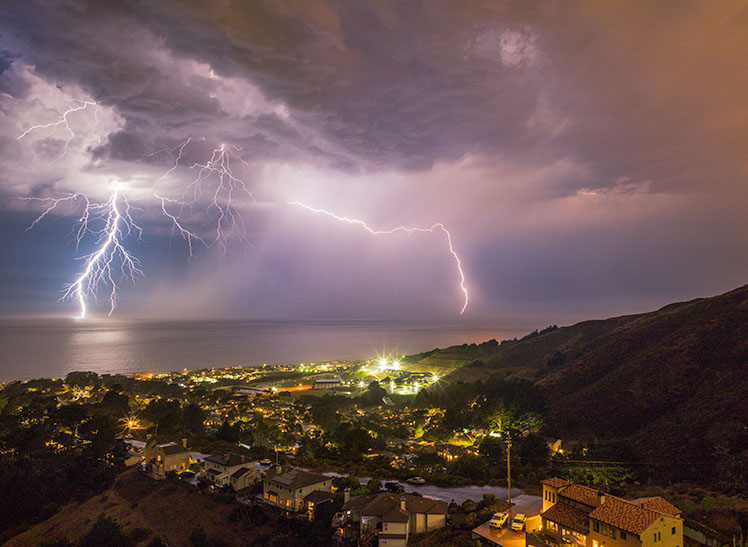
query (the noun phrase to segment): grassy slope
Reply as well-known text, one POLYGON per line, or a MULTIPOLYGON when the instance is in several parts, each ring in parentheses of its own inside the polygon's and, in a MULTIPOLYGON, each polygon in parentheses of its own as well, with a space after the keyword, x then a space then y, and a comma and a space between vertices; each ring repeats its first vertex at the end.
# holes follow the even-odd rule
POLYGON ((119 477, 111 489, 81 504, 71 504, 52 517, 10 540, 6 545, 11 546, 38 545, 46 541, 63 538, 76 542, 87 532, 98 516, 102 514, 116 519, 126 532, 136 528, 151 530, 151 536, 141 544, 148 544, 156 534, 173 546, 190 546, 189 536, 198 525, 202 526, 209 537, 219 537, 231 545, 243 545, 249 543, 254 535, 262 532, 264 527, 245 530, 240 523, 228 521, 228 514, 237 504, 232 501, 224 501, 208 494, 195 492, 184 485, 170 481, 155 481, 138 473, 134 470, 129 470, 119 477))
POLYGON ((748 285, 719 296, 670 305, 651 313, 581 323, 520 341, 501 345, 495 353, 482 359, 482 363, 464 367, 450 374, 450 380, 472 381, 499 372, 509 376, 530 379, 543 388, 552 424, 559 434, 576 437, 633 437, 644 455, 658 456, 688 450, 693 460, 709 456, 716 444, 728 443, 748 425, 748 384, 745 380, 748 369, 748 285), (547 363, 557 351, 563 356, 552 367, 547 363))

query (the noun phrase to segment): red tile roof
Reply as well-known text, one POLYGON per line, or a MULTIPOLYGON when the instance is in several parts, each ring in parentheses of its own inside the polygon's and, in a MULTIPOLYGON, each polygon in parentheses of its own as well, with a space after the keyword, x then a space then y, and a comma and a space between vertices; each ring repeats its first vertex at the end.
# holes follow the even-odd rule
POLYGON ((591 507, 596 507, 598 504, 598 490, 584 486, 575 484, 570 484, 558 491, 559 497, 564 497, 591 507))
POLYGON ((542 517, 561 525, 566 528, 586 535, 589 531, 587 512, 583 510, 564 502, 558 502, 545 511, 540 514, 542 517))
POLYGON ((605 503, 591 512, 589 517, 619 529, 639 535, 643 532, 662 516, 660 513, 647 509, 636 504, 613 496, 607 495, 605 499, 605 503))
POLYGON ((544 484, 554 488, 560 488, 571 484, 570 482, 559 478, 552 478, 541 481, 543 485, 544 484))
POLYGON ((681 510, 676 507, 660 496, 655 497, 639 498, 631 501, 635 504, 650 510, 658 512, 668 516, 678 517, 681 513, 681 510))

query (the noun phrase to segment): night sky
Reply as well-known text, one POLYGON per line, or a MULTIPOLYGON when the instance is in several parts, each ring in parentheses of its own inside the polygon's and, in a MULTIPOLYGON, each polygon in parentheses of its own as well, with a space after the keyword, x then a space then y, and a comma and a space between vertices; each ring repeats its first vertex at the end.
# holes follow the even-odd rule
MULTIPOLYGON (((538 326, 654 309, 669 302, 720 293, 748 282, 748 3, 741 1, 699 2, 355 1, 64 1, 4 0, 0 5, 0 315, 75 315, 76 302, 57 302, 64 285, 75 280, 99 242, 87 233, 76 250, 75 223, 82 215, 81 199, 66 201, 26 232, 47 201, 80 192, 99 204, 120 187, 142 232, 123 239, 127 249, 139 259, 144 276, 121 284, 115 316, 165 318, 384 318, 534 321, 538 326), (363 222, 377 230, 444 224, 462 263, 471 302, 463 316, 459 275, 443 232, 375 235, 356 225, 289 204, 292 200, 363 222), (222 145, 240 188, 228 203, 216 171, 209 171, 199 192, 185 190, 222 145), (190 198, 178 221, 208 245, 195 241, 194 255, 156 196, 167 198, 171 214, 190 198), (218 234, 221 211, 234 215, 218 234)), ((98 316, 108 313, 108 287, 89 306, 98 316)))

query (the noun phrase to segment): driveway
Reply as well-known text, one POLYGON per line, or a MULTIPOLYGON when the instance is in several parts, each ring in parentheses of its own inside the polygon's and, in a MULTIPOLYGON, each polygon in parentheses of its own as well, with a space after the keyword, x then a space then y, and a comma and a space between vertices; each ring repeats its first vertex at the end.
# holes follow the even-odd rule
POLYGON ((490 543, 504 547, 525 547, 525 532, 521 531, 513 531, 507 525, 500 529, 490 528, 487 522, 473 529, 473 537, 479 537, 490 542, 490 543))

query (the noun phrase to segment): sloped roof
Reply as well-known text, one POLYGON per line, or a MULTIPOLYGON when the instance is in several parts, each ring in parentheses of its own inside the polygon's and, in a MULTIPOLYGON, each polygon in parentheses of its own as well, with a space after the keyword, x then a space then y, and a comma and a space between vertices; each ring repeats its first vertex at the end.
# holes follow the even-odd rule
POLYGON ((408 512, 403 510, 398 507, 394 507, 388 511, 381 517, 383 522, 395 522, 404 523, 409 521, 410 515, 408 512))
POLYGON ((233 467, 247 462, 247 458, 238 454, 232 453, 228 453, 226 454, 219 454, 211 455, 205 458, 205 461, 209 461, 216 464, 228 467, 233 467))
POLYGON ((162 446, 160 447, 165 455, 170 455, 182 453, 188 453, 188 450, 179 445, 174 444, 172 445, 162 446))
POLYGON ((612 496, 607 495, 604 504, 592 511, 588 517, 631 533, 640 534, 661 517, 660 513, 645 508, 637 504, 612 496))
POLYGON ((306 495, 303 499, 308 502, 313 503, 319 503, 323 501, 334 499, 334 495, 332 493, 318 490, 315 490, 306 495))
POLYGON ((588 520, 588 515, 585 511, 562 501, 553 505, 546 511, 541 513, 541 517, 559 524, 569 529, 586 535, 589 531, 588 520))
POLYGON ((279 487, 294 489, 306 487, 322 482, 331 480, 329 477, 319 474, 298 469, 293 469, 289 471, 273 477, 269 481, 269 483, 279 487))
POLYGON ((341 509, 347 511, 352 510, 359 511, 362 515, 382 517, 394 508, 400 509, 401 498, 405 498, 407 513, 447 514, 447 503, 439 500, 434 500, 408 494, 399 494, 384 492, 383 493, 358 496, 345 504, 341 509))
POLYGON ((596 507, 598 503, 598 490, 584 486, 571 483, 564 487, 558 492, 559 496, 565 497, 569 499, 592 507, 596 507))
POLYGON ((247 467, 243 467, 231 474, 231 478, 233 479, 237 479, 241 477, 245 474, 253 470, 247 467))
POLYGON ((661 513, 668 516, 677 517, 681 514, 681 510, 663 498, 658 496, 656 497, 652 497, 640 498, 632 500, 633 503, 641 507, 661 513))
POLYGON ((570 482, 559 478, 555 478, 546 479, 540 482, 554 488, 560 488, 571 484, 570 482))

